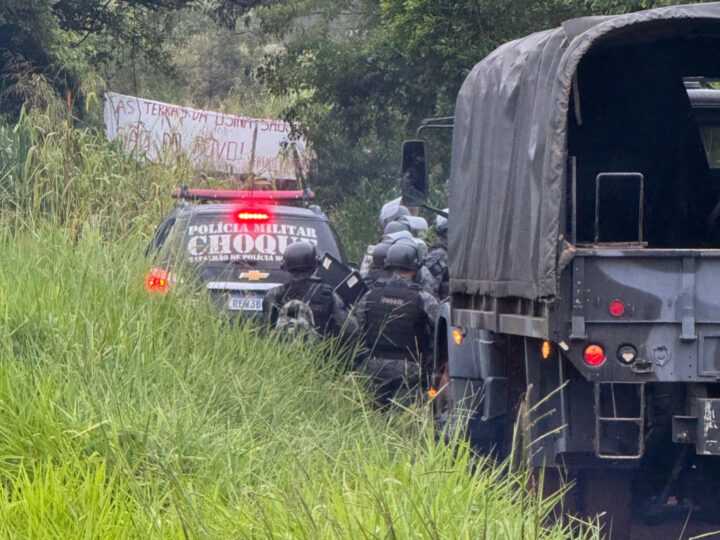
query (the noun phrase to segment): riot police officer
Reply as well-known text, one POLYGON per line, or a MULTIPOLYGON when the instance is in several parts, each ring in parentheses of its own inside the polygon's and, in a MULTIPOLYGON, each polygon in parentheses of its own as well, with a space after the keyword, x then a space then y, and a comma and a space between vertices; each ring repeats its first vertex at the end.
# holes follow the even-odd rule
MULTIPOLYGON (((410 216, 410 210, 401 204, 401 198, 397 198, 383 205, 378 218, 379 232, 381 236, 381 243, 386 234, 386 230, 389 224, 394 223, 398 225, 396 222, 401 218, 405 216, 410 216)), ((366 277, 372 264, 372 255, 375 245, 370 244, 367 248, 360 266, 360 272, 361 276, 366 277)), ((410 230, 409 225, 406 223, 397 227, 394 231, 403 230, 410 230)))
POLYGON ((427 292, 437 298, 438 296, 439 284, 425 264, 428 247, 422 239, 415 237, 409 232, 402 231, 397 233, 389 235, 388 237, 392 243, 408 243, 416 246, 418 252, 419 268, 415 273, 413 280, 423 288, 427 292))
POLYGON ((348 312, 342 301, 332 287, 313 274, 318 266, 319 260, 316 246, 308 241, 300 241, 290 244, 286 249, 283 256, 282 268, 290 273, 290 279, 283 284, 268 291, 263 299, 263 313, 267 322, 272 326, 288 326, 290 331, 300 326, 311 329, 321 337, 342 335, 347 338, 357 334, 358 328, 356 317, 348 312))
POLYGON ((408 208, 401 204, 401 199, 399 197, 391 201, 390 201, 383 206, 379 215, 378 221, 379 227, 379 232, 383 235, 385 227, 392 221, 395 221, 404 216, 410 216, 410 212, 408 208))
POLYGON ((391 241, 385 240, 375 246, 372 252, 372 262, 364 277, 364 280, 369 290, 373 288, 374 284, 379 281, 385 281, 392 276, 392 271, 386 268, 385 267, 385 260, 389 249, 392 244, 391 241))
MULTIPOLYGON (((442 299, 446 298, 449 293, 448 253, 447 248, 448 221, 446 217, 438 215, 435 221, 435 230, 439 239, 429 246, 425 264, 438 285, 438 297, 442 299)), ((445 208, 445 213, 449 210, 445 208)))
POLYGON ((423 240, 413 236, 409 228, 408 222, 401 218, 386 225, 382 241, 369 250, 370 255, 364 259, 360 269, 360 273, 367 283, 369 278, 372 282, 378 275, 387 277, 389 271, 381 269, 387 249, 379 246, 388 246, 401 241, 413 243, 417 246, 420 263, 420 269, 415 273, 414 281, 419 284, 428 292, 437 297, 439 287, 439 283, 434 277, 424 263, 427 252, 427 246, 423 240), (374 250, 380 247, 381 251, 376 261, 374 250))
POLYGON ((367 374, 374 388, 378 401, 383 404, 394 398, 404 401, 411 400, 412 391, 421 385, 421 372, 427 372, 431 361, 434 324, 438 308, 437 300, 413 280, 417 271, 421 268, 418 250, 414 243, 405 241, 392 244, 389 248, 385 260, 385 266, 393 272, 392 277, 385 281, 378 280, 358 305, 358 317, 364 332, 365 343, 370 355, 361 365, 361 370, 367 374))

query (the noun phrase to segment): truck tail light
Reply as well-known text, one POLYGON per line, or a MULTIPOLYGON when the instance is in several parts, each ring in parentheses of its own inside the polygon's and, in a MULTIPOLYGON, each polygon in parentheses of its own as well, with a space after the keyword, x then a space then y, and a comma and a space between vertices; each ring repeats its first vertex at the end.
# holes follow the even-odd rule
POLYGON ((461 330, 457 328, 453 330, 453 340, 457 345, 461 345, 463 340, 463 334, 461 330))
POLYGON ((157 292, 163 294, 167 292, 169 285, 169 273, 167 270, 159 268, 152 268, 149 272, 146 277, 145 285, 148 292, 157 292))
POLYGON ((609 305, 609 310, 610 314, 614 317, 618 317, 622 316, 625 312, 626 308, 624 303, 620 299, 616 299, 611 301, 609 305))
POLYGON ((584 352, 583 356, 584 360, 589 366, 593 367, 597 367, 604 363, 605 359, 605 353, 602 347, 596 344, 592 344, 587 346, 584 352))

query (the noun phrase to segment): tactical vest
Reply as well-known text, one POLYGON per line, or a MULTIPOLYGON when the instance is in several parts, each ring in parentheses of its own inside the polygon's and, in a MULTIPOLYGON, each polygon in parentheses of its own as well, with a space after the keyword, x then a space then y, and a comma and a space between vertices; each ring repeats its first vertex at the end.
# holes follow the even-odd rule
POLYGON ((420 298, 421 286, 395 278, 386 282, 380 280, 367 294, 365 317, 365 338, 367 346, 374 350, 374 356, 391 358, 406 357, 417 357, 418 352, 428 351, 429 337, 425 331, 425 315, 420 306, 420 298))
POLYGON ((287 284, 285 293, 279 303, 281 306, 291 300, 300 300, 306 302, 312 310, 315 324, 315 329, 324 334, 328 331, 329 324, 333 313, 333 308, 334 304, 332 287, 315 277, 310 277, 297 280, 292 280, 287 284))
POLYGON ((383 268, 379 268, 371 267, 366 278, 364 280, 369 289, 370 288, 379 281, 385 281, 389 280, 392 276, 392 271, 383 268))

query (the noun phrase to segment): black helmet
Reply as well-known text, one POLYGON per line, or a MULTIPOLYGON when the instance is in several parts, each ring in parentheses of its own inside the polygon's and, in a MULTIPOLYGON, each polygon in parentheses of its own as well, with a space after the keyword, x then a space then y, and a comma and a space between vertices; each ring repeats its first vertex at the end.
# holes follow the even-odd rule
POLYGON ((298 241, 287 246, 283 256, 282 269, 290 272, 314 270, 318 263, 317 247, 310 242, 306 241, 298 241))
POLYGON ((388 251, 391 245, 389 242, 383 242, 378 244, 373 248, 372 257, 372 268, 383 268, 388 251))
POLYGON ((417 246, 413 243, 407 242, 397 242, 392 244, 387 253, 385 260, 385 267, 391 269, 409 270, 416 271, 420 269, 420 260, 417 246))
POLYGON ((416 241, 412 235, 409 231, 403 230, 398 232, 388 234, 383 237, 383 242, 386 242, 390 244, 394 243, 400 240, 409 240, 413 242, 416 241))
POLYGON ((414 237, 409 233, 401 233, 391 234, 388 238, 391 244, 395 244, 402 243, 413 246, 416 248, 418 254, 419 266, 421 266, 427 255, 427 246, 423 240, 414 237))

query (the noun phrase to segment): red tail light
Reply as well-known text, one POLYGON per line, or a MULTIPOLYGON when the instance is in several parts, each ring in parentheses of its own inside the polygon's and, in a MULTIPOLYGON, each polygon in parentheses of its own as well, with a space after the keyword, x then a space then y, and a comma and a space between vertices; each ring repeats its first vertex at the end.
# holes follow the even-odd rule
POLYGON ((601 365, 605 360, 605 355, 604 351, 600 345, 592 344, 585 348, 584 355, 583 355, 585 362, 589 365, 593 367, 597 367, 601 365))
POLYGON ((618 317, 622 316, 625 312, 625 305, 621 300, 617 299, 610 302, 609 306, 609 310, 610 314, 614 317, 618 317))
POLYGON ((166 293, 169 286, 169 274, 167 270, 153 267, 147 275, 145 284, 148 291, 151 292, 166 293))

